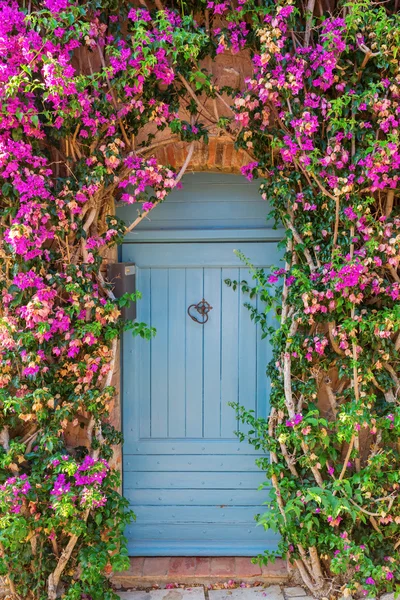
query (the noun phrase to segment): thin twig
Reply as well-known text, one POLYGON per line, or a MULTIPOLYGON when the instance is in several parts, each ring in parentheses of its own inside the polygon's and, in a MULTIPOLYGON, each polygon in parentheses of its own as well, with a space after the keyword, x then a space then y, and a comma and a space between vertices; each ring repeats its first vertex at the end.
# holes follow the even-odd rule
MULTIPOLYGON (((73 534, 70 539, 66 547, 62 552, 59 559, 56 567, 53 572, 49 575, 48 580, 48 600, 56 600, 57 596, 57 590, 62 574, 66 567, 73 551, 79 539, 79 535, 73 534)), ((90 508, 87 508, 84 513, 81 520, 86 523, 90 512, 90 508)))
POLYGON ((304 42, 306 48, 309 44, 310 40, 313 17, 313 16, 315 5, 315 1, 317 0, 309 0, 306 9, 307 18, 306 21, 305 35, 304 42))
MULTIPOLYGON (((128 149, 130 146, 130 142, 128 137, 124 126, 121 119, 118 116, 118 108, 113 89, 107 73, 107 68, 102 50, 98 42, 96 42, 96 46, 97 46, 101 63, 104 70, 104 73, 108 86, 113 103, 115 109, 117 114, 116 115, 118 122, 126 144, 128 149)), ((157 5, 158 0, 156 2, 157 5)))
POLYGON ((289 221, 288 224, 289 229, 292 231, 293 235, 294 238, 297 243, 303 246, 304 246, 303 251, 303 253, 310 268, 311 272, 315 271, 317 267, 316 266, 312 258, 310 251, 305 247, 305 243, 295 228, 292 222, 289 221))
MULTIPOLYGON (((313 474, 315 480, 319 487, 323 487, 323 480, 320 472, 318 468, 314 465, 310 464, 310 469, 313 474)), ((301 442, 301 446, 306 457, 309 453, 309 448, 305 441, 303 439, 301 442)))
POLYGON ((190 145, 188 151, 188 153, 184 162, 175 180, 175 186, 179 183, 183 176, 188 166, 193 155, 195 143, 193 140, 190 145))
POLYGON ((335 199, 335 220, 333 237, 332 246, 332 252, 334 251, 337 244, 339 228, 340 203, 340 198, 338 195, 335 199))
POLYGON ((353 505, 357 508, 363 513, 369 516, 374 517, 378 517, 382 516, 381 513, 372 513, 369 511, 358 505, 355 501, 350 498, 348 498, 348 499, 352 505, 353 505))
POLYGON ((325 383, 327 394, 328 399, 330 404, 333 416, 336 420, 337 410, 337 406, 336 397, 329 383, 325 383))
MULTIPOLYGON (((355 435, 353 434, 352 438, 351 438, 347 452, 345 457, 343 466, 340 474, 338 480, 339 481, 343 479, 347 468, 351 453, 352 452, 355 440, 355 435)), ((337 490, 336 490, 332 493, 335 495, 337 490)))
MULTIPOLYGON (((292 419, 295 415, 295 406, 293 398, 292 388, 291 383, 291 361, 289 349, 291 342, 287 341, 286 344, 283 359, 283 375, 284 385, 285 401, 289 416, 292 419)), ((298 328, 297 320, 293 319, 288 335, 288 340, 292 338, 295 334, 298 328)))
POLYGON ((112 341, 112 345, 111 352, 112 356, 111 360, 109 364, 109 369, 103 388, 104 389, 110 386, 114 372, 116 359, 117 358, 118 344, 118 339, 116 338, 112 341))
POLYGON ((394 346, 396 351, 399 351, 400 349, 400 332, 399 332, 396 338, 394 346))
POLYGON ((397 390, 400 389, 400 380, 392 366, 388 363, 386 362, 384 362, 382 363, 384 367, 390 374, 396 386, 397 390))
POLYGON ((10 447, 10 441, 9 430, 7 426, 4 426, 0 431, 0 444, 4 449, 7 453, 9 451, 10 447))
POLYGON ((382 535, 382 533, 374 517, 372 516, 370 516, 369 519, 375 531, 381 535, 382 535))
POLYGON ((394 280, 398 283, 400 283, 400 278, 395 269, 392 265, 388 265, 388 269, 394 280))
POLYGON ((178 76, 181 81, 188 92, 193 99, 200 110, 206 115, 212 123, 216 122, 214 117, 205 107, 200 101, 198 98, 190 85, 182 74, 178 73, 178 76))
MULTIPOLYGON (((192 142, 189 148, 188 154, 183 165, 182 166, 175 180, 175 186, 183 176, 185 172, 193 154, 194 148, 194 142, 192 142)), ((125 235, 134 229, 147 215, 151 211, 146 211, 140 215, 127 227, 125 231, 125 235)), ((155 206, 161 202, 157 202, 151 210, 153 210, 155 206)))
POLYGON ((336 326, 335 322, 328 322, 328 329, 329 339, 332 347, 336 353, 343 356, 345 353, 340 347, 336 341, 333 332, 336 327, 336 326))
POLYGON ((96 208, 92 208, 83 226, 84 231, 87 233, 96 216, 97 211, 96 208))
POLYGON ((391 213, 393 208, 395 191, 392 189, 390 189, 387 195, 385 207, 385 217, 389 217, 391 213))
POLYGON ((228 105, 228 104, 221 95, 217 92, 215 92, 215 93, 218 98, 230 112, 234 115, 235 115, 235 112, 232 107, 228 105))

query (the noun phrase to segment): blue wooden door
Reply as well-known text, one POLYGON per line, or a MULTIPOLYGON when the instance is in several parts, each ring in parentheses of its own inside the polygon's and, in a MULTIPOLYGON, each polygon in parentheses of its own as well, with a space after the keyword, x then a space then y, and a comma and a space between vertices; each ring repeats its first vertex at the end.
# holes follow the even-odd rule
POLYGON ((254 515, 266 509, 261 505, 268 500, 268 489, 256 490, 265 477, 255 464, 256 453, 248 443, 239 443, 234 432, 240 427, 228 402, 238 402, 265 418, 268 413, 268 381, 265 374, 265 367, 270 358, 270 349, 243 304, 248 298, 224 284, 225 279, 249 279, 248 272, 233 252, 237 247, 257 266, 267 267, 279 263, 276 242, 250 242, 209 241, 200 242, 126 243, 122 249, 122 260, 135 262, 137 266, 137 288, 143 296, 138 303, 138 320, 157 328, 157 335, 151 342, 135 339, 127 334, 124 340, 123 363, 124 492, 137 515, 137 522, 127 530, 130 555, 253 555, 276 547, 276 538, 255 524, 254 515), (204 299, 212 306, 207 324, 201 325, 189 318, 187 307, 204 299))

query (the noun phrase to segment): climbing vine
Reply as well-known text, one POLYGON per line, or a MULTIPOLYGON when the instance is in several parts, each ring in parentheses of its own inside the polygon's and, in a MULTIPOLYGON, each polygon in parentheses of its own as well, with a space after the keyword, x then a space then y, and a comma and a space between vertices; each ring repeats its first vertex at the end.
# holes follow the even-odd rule
MULTIPOLYGON (((279 309, 279 329, 265 332, 273 338, 274 360, 267 370, 273 383, 269 421, 258 420, 238 407, 240 417, 254 425, 249 440, 272 456, 259 462, 273 485, 272 509, 258 520, 267 527, 274 526, 281 534, 280 551, 296 565, 305 583, 317 594, 393 589, 399 579, 399 367, 399 212, 398 208, 400 81, 397 52, 400 44, 397 0, 380 5, 367 1, 326 5, 325 1, 302 3, 242 0, 236 2, 124 3, 109 0, 81 2, 72 0, 2 1, 0 8, 0 289, 2 297, 0 309, 0 572, 13 598, 110 600, 116 597, 108 580, 112 572, 128 566, 123 530, 134 516, 117 490, 120 478, 111 458, 122 437, 109 422, 115 391, 112 378, 118 353, 118 340, 124 329, 148 339, 155 333, 146 324, 123 322, 120 309, 139 295, 116 299, 103 271, 117 244, 179 184, 198 144, 207 142, 210 135, 224 135, 250 156, 242 175, 261 178, 261 195, 270 202, 276 220, 285 226, 285 266, 268 276, 258 272, 255 293, 279 309), (220 87, 211 69, 220 54, 242 52, 251 55, 253 68, 243 88, 220 87), (186 159, 178 172, 157 161, 157 148, 180 141, 186 143, 186 159), (137 217, 128 225, 115 216, 114 201, 136 205, 137 217)), ((264 313, 252 315, 265 324, 264 313)))
POLYGON ((267 370, 272 382, 271 413, 267 423, 238 407, 239 417, 251 424, 250 442, 270 452, 271 460, 260 461, 273 485, 272 511, 259 517, 260 523, 282 533, 280 552, 288 555, 311 591, 317 595, 336 593, 370 595, 397 588, 400 578, 399 427, 399 364, 400 336, 399 305, 400 215, 398 203, 399 160, 400 76, 397 55, 399 43, 399 14, 368 2, 344 4, 338 14, 320 21, 313 30, 310 13, 301 39, 297 31, 295 6, 278 7, 259 32, 262 50, 255 60, 255 72, 243 94, 236 98, 237 118, 244 126, 240 136, 251 147, 257 160, 249 166, 248 177, 259 172, 264 178, 260 192, 272 204, 274 217, 285 226, 285 265, 268 276, 255 272, 258 282, 252 293, 260 293, 267 303, 279 306, 279 330, 268 331, 263 314, 253 314, 273 340, 274 358, 267 370), (276 296, 272 290, 281 281, 276 296))

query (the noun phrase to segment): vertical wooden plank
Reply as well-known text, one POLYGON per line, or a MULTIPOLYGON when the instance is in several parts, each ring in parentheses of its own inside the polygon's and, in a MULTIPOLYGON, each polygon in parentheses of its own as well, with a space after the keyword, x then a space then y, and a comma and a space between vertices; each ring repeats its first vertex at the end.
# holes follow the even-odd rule
POLYGON ((187 307, 185 303, 186 278, 185 273, 185 268, 169 269, 168 312, 169 327, 168 350, 168 362, 169 366, 168 385, 168 436, 181 438, 185 437, 185 337, 187 318, 187 307))
MULTIPOLYGON (((126 453, 132 452, 136 442, 139 438, 140 434, 140 404, 137 400, 139 397, 139 382, 134 372, 139 372, 141 367, 140 361, 144 360, 144 356, 141 355, 140 340, 132 335, 133 334, 129 331, 123 333, 122 344, 122 402, 121 406, 122 412, 122 428, 124 439, 124 449, 126 453)), ((138 268, 136 275, 137 288, 141 287, 141 273, 138 268)), ((137 308, 139 319, 141 315, 141 308, 139 305, 137 308)))
POLYGON ((213 307, 209 314, 209 320, 204 327, 204 438, 219 438, 221 432, 220 428, 221 410, 221 287, 224 285, 221 279, 222 274, 222 270, 217 268, 204 269, 204 297, 213 307))
MULTIPOLYGON (((251 410, 256 411, 257 402, 256 397, 256 366, 257 362, 256 351, 257 339, 256 341, 257 332, 255 323, 251 319, 251 314, 248 308, 244 304, 249 304, 256 307, 256 299, 250 299, 249 294, 243 293, 240 288, 237 292, 239 296, 239 400, 239 404, 247 410, 251 410)), ((239 268, 239 275, 240 281, 245 280, 252 286, 251 273, 245 268, 239 268)), ((249 430, 249 426, 245 424, 239 423, 239 430, 245 433, 249 430)))
POLYGON ((156 328, 157 332, 151 343, 151 438, 167 438, 168 411, 168 332, 169 324, 167 316, 168 314, 168 270, 155 268, 151 270, 151 324, 156 328))
POLYGON ((239 269, 235 268, 222 268, 222 301, 221 322, 221 437, 226 438, 235 438, 234 432, 237 428, 237 423, 234 409, 227 405, 230 402, 238 402, 238 396, 238 305, 239 298, 238 293, 224 283, 225 279, 237 280, 239 276, 239 269))
MULTIPOLYGON (((151 399, 151 342, 137 338, 135 340, 136 350, 135 355, 136 359, 135 364, 131 365, 128 372, 125 375, 125 381, 130 393, 129 398, 129 406, 135 403, 139 408, 139 434, 141 438, 149 438, 151 434, 151 427, 150 423, 151 419, 150 403, 151 399), (137 397, 134 397, 134 393, 137 389, 137 397)), ((150 287, 151 269, 147 268, 143 268, 138 271, 137 289, 141 292, 142 296, 137 305, 138 315, 138 320, 146 323, 151 326, 151 291, 150 287)))
MULTIPOLYGON (((203 433, 203 336, 204 326, 194 321, 186 313, 186 370, 185 374, 186 378, 186 437, 202 437, 203 433)), ((203 269, 199 268, 188 268, 186 271, 186 306, 200 302, 203 297, 203 269)))
MULTIPOLYGON (((261 418, 267 418, 269 413, 270 380, 266 373, 266 369, 268 364, 272 358, 272 350, 268 338, 262 339, 262 334, 263 332, 260 324, 257 324, 257 335, 256 339, 257 347, 257 406, 256 415, 261 418)), ((261 301, 259 297, 257 297, 257 309, 261 312, 265 309, 265 305, 261 301)), ((267 316, 268 325, 272 325, 272 313, 270 312, 267 316)))

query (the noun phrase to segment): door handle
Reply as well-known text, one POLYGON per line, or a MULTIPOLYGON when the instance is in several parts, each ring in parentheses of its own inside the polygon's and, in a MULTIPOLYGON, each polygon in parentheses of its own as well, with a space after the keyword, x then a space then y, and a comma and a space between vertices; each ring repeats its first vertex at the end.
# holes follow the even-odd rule
POLYGON ((209 317, 208 313, 214 308, 203 298, 199 303, 190 305, 187 310, 187 312, 191 319, 196 322, 204 325, 208 321, 209 317), (194 312, 195 310, 203 318, 200 320, 194 312))

